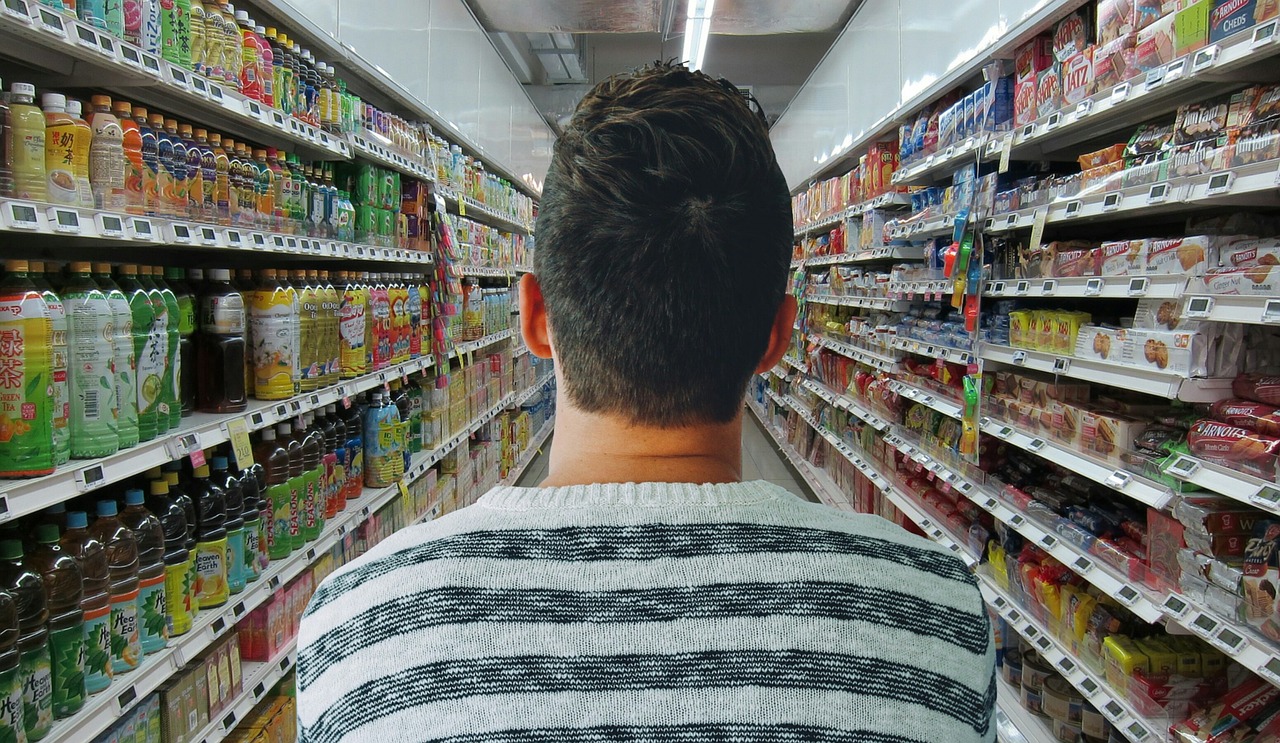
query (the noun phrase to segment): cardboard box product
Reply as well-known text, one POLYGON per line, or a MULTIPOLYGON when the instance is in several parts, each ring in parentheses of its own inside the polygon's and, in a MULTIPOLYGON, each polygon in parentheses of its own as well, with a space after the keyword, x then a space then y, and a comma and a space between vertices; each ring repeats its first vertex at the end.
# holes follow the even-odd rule
POLYGON ((1213 7, 1209 17, 1209 43, 1216 43, 1234 34, 1246 31, 1257 25, 1280 15, 1280 4, 1274 0, 1214 0, 1213 7))
POLYGON ((1088 47, 1062 61, 1061 72, 1062 102, 1064 107, 1072 107, 1089 96, 1093 88, 1093 47, 1088 47))
POLYGON ((1077 241, 1063 242, 1054 241, 1049 247, 1052 255, 1051 267, 1052 276, 1061 278, 1066 277, 1085 277, 1098 275, 1098 264, 1100 257, 1100 252, 1096 247, 1078 243, 1077 241))
POLYGON ((1230 268, 1212 269, 1207 272, 1203 280, 1205 291, 1213 294, 1247 296, 1266 296, 1271 297, 1280 296, 1280 266, 1267 265, 1250 268, 1230 268))
POLYGON ((1175 330, 1190 331, 1198 330, 1204 322, 1202 320, 1182 317, 1183 299, 1162 299, 1144 298, 1139 301, 1134 315, 1133 328, 1143 330, 1160 330, 1171 331, 1175 330))
POLYGON ((1129 334, 1127 330, 1094 325, 1084 325, 1078 332, 1074 356, 1081 358, 1086 358, 1111 363, 1120 363, 1126 354, 1129 341, 1129 334))
POLYGON ((1201 0, 1189 3, 1184 0, 1184 6, 1175 14, 1175 55, 1179 57, 1192 53, 1204 47, 1209 42, 1209 20, 1214 0, 1201 0))
POLYGON ((1204 377, 1210 373, 1209 354, 1211 339, 1203 330, 1195 332, 1133 329, 1129 331, 1130 341, 1126 349, 1129 353, 1123 358, 1122 363, 1130 366, 1192 377, 1204 377))
POLYGON ((1208 268, 1218 266, 1218 240, 1210 236, 1200 235, 1175 238, 1152 239, 1149 245, 1145 273, 1149 275, 1172 275, 1179 274, 1202 275, 1208 268))
POLYGON ((1175 13, 1164 16, 1137 32, 1135 48, 1135 65, 1140 72, 1145 72, 1167 64, 1176 58, 1175 13))
POLYGON ((1148 27, 1167 16, 1174 14, 1183 0, 1135 0, 1135 27, 1139 30, 1148 27))
POLYGON ((1042 71, 1049 68, 1053 61, 1053 39, 1048 35, 1041 35, 1034 38, 1015 51, 1014 74, 1017 82, 1033 79, 1042 71))
POLYGON ((1138 275, 1145 273, 1149 241, 1145 239, 1106 242, 1102 244, 1099 250, 1100 256, 1099 276, 1115 276, 1138 275))
POLYGON ((1136 33, 1127 33, 1094 48, 1092 59, 1092 83, 1091 94, 1109 90, 1113 87, 1132 78, 1137 73, 1136 64, 1136 33))
POLYGON ((1065 17, 1055 26, 1053 35, 1052 49, 1055 60, 1061 63, 1082 52, 1088 47, 1091 39, 1093 26, 1088 16, 1090 6, 1087 5, 1065 17))
POLYGON ((1034 122, 1038 118, 1036 102, 1037 94, 1037 78, 1033 77, 1029 79, 1016 82, 1014 89, 1014 113, 1013 120, 1015 129, 1034 122))
POLYGON ((1061 108, 1061 79, 1059 65, 1055 64, 1038 75, 1035 89, 1036 118, 1047 116, 1061 108))
POLYGON ((1270 267, 1280 265, 1280 238, 1261 238, 1235 237, 1223 239, 1218 252, 1218 265, 1222 268, 1239 268, 1270 267))
POLYGON ((1082 421, 1079 446, 1080 450, 1097 454, 1111 458, 1118 458, 1120 453, 1130 448, 1134 439, 1151 424, 1148 420, 1131 417, 1121 414, 1095 410, 1086 411, 1082 421))
POLYGON ((1105 44, 1135 30, 1135 9, 1133 0, 1098 0, 1096 11, 1096 37, 1098 44, 1105 44))

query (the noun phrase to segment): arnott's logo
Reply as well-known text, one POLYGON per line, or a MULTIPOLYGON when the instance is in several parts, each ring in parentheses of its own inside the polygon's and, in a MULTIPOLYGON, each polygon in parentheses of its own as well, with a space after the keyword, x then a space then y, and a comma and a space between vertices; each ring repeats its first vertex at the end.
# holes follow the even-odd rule
POLYGON ((1211 22, 1214 25, 1220 24, 1222 20, 1247 6, 1251 0, 1231 0, 1228 2, 1219 6, 1212 11, 1211 22))

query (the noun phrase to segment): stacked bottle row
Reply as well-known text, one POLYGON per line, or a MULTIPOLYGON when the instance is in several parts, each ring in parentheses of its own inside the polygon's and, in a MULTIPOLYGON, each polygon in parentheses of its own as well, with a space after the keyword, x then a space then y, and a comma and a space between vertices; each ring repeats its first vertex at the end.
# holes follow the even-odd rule
POLYGON ((437 182, 450 188, 459 194, 469 197, 496 211, 506 214, 522 224, 530 224, 535 216, 533 200, 516 189, 510 182, 485 170, 484 164, 480 159, 465 155, 459 145, 452 145, 441 137, 431 134, 429 142, 430 152, 434 165, 437 182))
POLYGON ((304 164, 297 156, 270 148, 255 147, 104 95, 92 95, 90 116, 82 119, 82 103, 51 91, 41 96, 42 110, 34 105, 35 87, 25 83, 14 83, 8 104, 0 104, 0 124, 4 130, 4 150, 0 159, 0 196, 71 206, 274 231, 323 238, 354 240, 355 212, 350 196, 337 190, 332 164, 304 164))

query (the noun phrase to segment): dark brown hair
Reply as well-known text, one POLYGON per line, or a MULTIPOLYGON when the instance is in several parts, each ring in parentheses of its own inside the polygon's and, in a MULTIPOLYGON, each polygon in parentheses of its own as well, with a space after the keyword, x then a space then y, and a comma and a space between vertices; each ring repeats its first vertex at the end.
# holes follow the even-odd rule
POLYGON ((536 233, 535 273, 543 290, 551 331, 570 400, 586 411, 622 415, 634 423, 667 427, 730 420, 739 412, 748 380, 767 347, 771 325, 785 291, 792 235, 789 192, 768 137, 767 125, 735 87, 679 65, 660 63, 602 82, 584 97, 556 145, 545 183, 536 233))

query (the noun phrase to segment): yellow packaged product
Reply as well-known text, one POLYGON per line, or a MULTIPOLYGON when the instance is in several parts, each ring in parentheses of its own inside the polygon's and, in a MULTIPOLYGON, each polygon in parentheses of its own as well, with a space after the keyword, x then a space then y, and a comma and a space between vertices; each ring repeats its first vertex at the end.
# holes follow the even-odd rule
POLYGON ((1033 313, 1029 310, 1015 310, 1009 313, 1009 322, 1010 326, 1009 331, 1010 345, 1014 347, 1026 347, 1029 327, 1031 323, 1033 313))
POLYGON ((1178 672, 1178 654, 1160 638, 1154 637, 1136 640, 1135 645, 1148 659, 1148 665, 1152 674, 1158 676, 1173 675, 1178 672))
POLYGON ((1091 322, 1091 316, 1088 312, 1076 311, 1063 311, 1057 313, 1052 341, 1052 352, 1062 356, 1070 356, 1074 354, 1077 339, 1081 327, 1091 322))
POLYGON ((1133 639, 1122 635, 1111 635, 1104 640, 1103 645, 1104 662, 1108 683, 1122 694, 1127 694, 1129 682, 1135 670, 1140 670, 1145 674, 1150 674, 1150 665, 1148 657, 1141 651, 1133 639))

